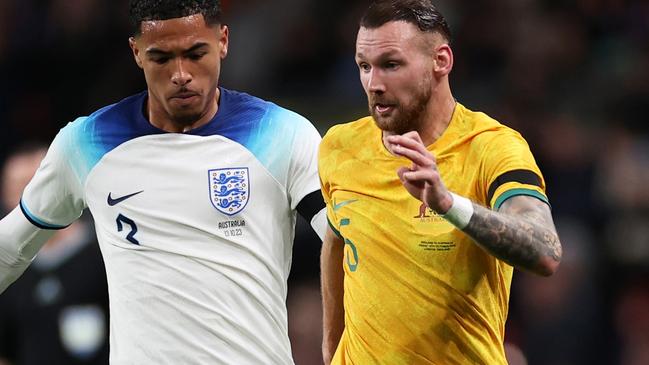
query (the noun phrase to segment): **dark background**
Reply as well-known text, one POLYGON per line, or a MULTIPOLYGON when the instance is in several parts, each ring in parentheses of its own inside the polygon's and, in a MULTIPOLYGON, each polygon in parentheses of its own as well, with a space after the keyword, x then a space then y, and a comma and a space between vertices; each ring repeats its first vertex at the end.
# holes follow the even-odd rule
MULTIPOLYGON (((649 1, 599 0, 562 1, 556 0, 447 0, 437 2, 452 27, 455 64, 450 81, 455 97, 467 107, 482 111, 521 132, 527 139, 546 178, 555 219, 564 247, 564 259, 559 272, 548 280, 517 272, 514 277, 507 333, 507 346, 511 364, 649 364, 649 77, 649 1)), ((132 59, 127 40, 130 34, 126 0, 0 0, 0 159, 27 140, 49 142, 64 124, 145 88, 143 76, 132 59)), ((368 112, 353 57, 357 20, 367 1, 273 0, 232 0, 224 4, 231 33, 230 53, 223 67, 222 86, 251 93, 295 110, 310 119, 324 135, 329 126, 362 117, 368 112)), ((294 352, 297 364, 319 364, 320 299, 318 293, 318 242, 306 240, 296 242, 289 305, 294 352)))

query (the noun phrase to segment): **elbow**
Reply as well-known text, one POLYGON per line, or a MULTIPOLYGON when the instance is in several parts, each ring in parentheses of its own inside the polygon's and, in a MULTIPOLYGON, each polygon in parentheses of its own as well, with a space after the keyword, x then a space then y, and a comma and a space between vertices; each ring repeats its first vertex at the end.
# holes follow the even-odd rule
POLYGON ((543 256, 539 262, 536 268, 535 273, 541 276, 548 277, 554 275, 558 270, 560 263, 560 259, 553 257, 543 256))
POLYGON ((536 269, 536 273, 542 276, 547 277, 554 275, 558 270, 561 261, 562 253, 561 245, 558 243, 559 241, 557 240, 557 247, 552 252, 542 256, 538 262, 536 269))
POLYGON ((541 256, 538 262, 534 271, 541 276, 548 277, 554 275, 558 270, 561 261, 562 255, 562 246, 558 237, 555 233, 547 242, 547 250, 541 256))

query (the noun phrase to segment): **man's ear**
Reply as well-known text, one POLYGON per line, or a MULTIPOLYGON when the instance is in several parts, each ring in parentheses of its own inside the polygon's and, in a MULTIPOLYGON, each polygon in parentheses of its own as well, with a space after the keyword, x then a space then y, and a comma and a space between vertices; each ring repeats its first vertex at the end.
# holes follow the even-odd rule
POLYGON ((220 33, 219 42, 221 47, 220 51, 220 55, 221 59, 224 59, 227 55, 228 51, 229 39, 229 28, 225 25, 221 25, 221 27, 219 31, 220 33))
POLYGON ((137 44, 137 41, 135 37, 130 37, 129 40, 129 45, 132 51, 135 61, 138 66, 138 67, 143 68, 143 63, 142 63, 140 50, 137 44))
POLYGON ((453 67, 454 62, 454 58, 452 50, 448 43, 444 43, 436 48, 434 55, 434 73, 439 76, 444 76, 448 75, 451 71, 453 67))

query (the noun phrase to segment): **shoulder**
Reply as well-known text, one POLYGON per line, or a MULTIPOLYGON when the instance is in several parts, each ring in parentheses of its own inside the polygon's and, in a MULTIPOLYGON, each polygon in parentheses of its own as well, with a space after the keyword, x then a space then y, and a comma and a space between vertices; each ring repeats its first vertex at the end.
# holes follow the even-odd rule
POLYGON ((267 121, 275 122, 279 122, 287 124, 292 128, 296 128, 296 131, 303 132, 306 130, 315 130, 315 128, 311 122, 307 118, 296 112, 273 103, 269 102, 270 106, 267 115, 267 121))
POLYGON ((57 135, 50 149, 52 155, 58 154, 67 161, 69 165, 73 166, 80 177, 84 178, 103 156, 122 144, 139 137, 162 132, 152 127, 144 118, 142 107, 146 93, 141 93, 122 100, 117 103, 106 106, 86 116, 80 117, 66 125, 57 135))
POLYGON ((373 150, 373 140, 372 136, 379 138, 380 133, 371 117, 365 117, 360 119, 331 127, 325 135, 319 147, 318 160, 319 171, 322 181, 326 185, 327 181, 331 179, 339 169, 342 164, 350 162, 357 161, 357 157, 369 148, 373 150))
POLYGON ((203 133, 224 137, 238 144, 246 149, 276 177, 284 176, 291 163, 295 161, 306 161, 317 151, 317 147, 320 141, 320 135, 313 125, 305 118, 297 113, 273 103, 245 93, 229 90, 222 88, 219 108, 215 121, 203 133))
POLYGON ((137 117, 144 118, 142 114, 142 106, 147 92, 143 92, 138 94, 128 97, 116 103, 101 108, 86 116, 79 117, 75 120, 67 124, 62 130, 63 134, 76 135, 82 134, 98 136, 101 134, 113 134, 118 131, 136 130, 138 126, 136 122, 137 117))
POLYGON ((368 139, 376 127, 371 116, 366 116, 357 120, 332 126, 327 132, 323 138, 322 145, 324 147, 340 149, 341 148, 351 147, 368 139))
POLYGON ((246 125, 251 126, 255 125, 259 128, 266 129, 268 126, 278 130, 283 130, 289 128, 297 132, 316 131, 312 124, 308 119, 296 112, 261 98, 242 92, 221 88, 222 94, 221 106, 224 112, 224 117, 233 121, 238 125, 246 125))
POLYGON ((465 134, 471 138, 471 145, 479 150, 483 150, 493 148, 500 145, 514 144, 527 146, 527 143, 519 132, 499 122, 485 113, 471 110, 460 104, 459 103, 458 107, 465 130, 465 134))
POLYGON ((148 92, 142 92, 122 99, 118 102, 108 105, 97 110, 84 118, 84 123, 95 123, 108 124, 114 126, 120 124, 131 129, 138 127, 137 120, 140 119, 144 120, 143 107, 148 92))
POLYGON ((273 115, 277 115, 291 119, 299 120, 308 122, 304 117, 293 111, 261 98, 243 92, 222 88, 222 101, 229 111, 244 116, 256 116, 260 118, 270 114, 273 115))
POLYGON ((228 114, 239 115, 250 117, 256 117, 260 118, 272 107, 272 103, 255 96, 246 93, 224 88, 220 88, 221 94, 219 104, 219 108, 228 112, 228 114))

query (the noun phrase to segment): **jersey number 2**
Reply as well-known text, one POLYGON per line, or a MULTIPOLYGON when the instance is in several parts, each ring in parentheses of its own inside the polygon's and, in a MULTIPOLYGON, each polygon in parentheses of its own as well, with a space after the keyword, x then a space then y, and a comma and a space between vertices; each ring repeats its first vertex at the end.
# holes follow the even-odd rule
POLYGON ((134 221, 127 217, 121 214, 119 214, 116 220, 118 232, 122 232, 124 227, 123 228, 123 224, 126 224, 130 226, 131 230, 127 235, 126 238, 128 241, 134 244, 139 245, 139 241, 135 238, 135 234, 136 234, 138 230, 137 226, 134 221))

